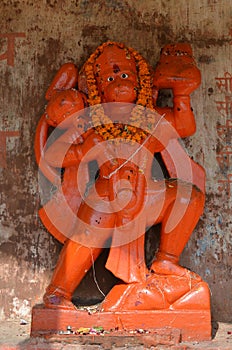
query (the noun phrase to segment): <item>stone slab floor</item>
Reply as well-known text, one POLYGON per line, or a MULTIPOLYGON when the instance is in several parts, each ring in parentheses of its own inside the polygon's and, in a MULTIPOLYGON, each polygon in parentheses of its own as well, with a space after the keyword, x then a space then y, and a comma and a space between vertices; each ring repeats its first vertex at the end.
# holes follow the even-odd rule
POLYGON ((5 321, 0 321, 0 350, 76 350, 86 350, 109 349, 117 350, 128 349, 142 350, 147 349, 155 349, 164 350, 168 349, 175 350, 232 350, 232 324, 216 322, 213 323, 213 338, 211 341, 201 342, 181 343, 177 344, 169 343, 160 343, 154 344, 151 337, 143 337, 144 341, 141 342, 141 336, 137 345, 135 340, 132 345, 128 339, 120 336, 118 340, 113 337, 95 336, 92 340, 88 338, 88 343, 83 344, 83 336, 81 343, 77 340, 74 341, 67 338, 65 341, 59 341, 56 339, 51 339, 48 341, 40 338, 30 339, 30 320, 22 320, 5 321))

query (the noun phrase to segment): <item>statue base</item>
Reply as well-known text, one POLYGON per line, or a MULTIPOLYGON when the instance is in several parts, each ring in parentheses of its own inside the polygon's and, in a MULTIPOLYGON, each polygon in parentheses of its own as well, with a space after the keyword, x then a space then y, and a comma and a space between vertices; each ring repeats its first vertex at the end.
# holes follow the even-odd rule
POLYGON ((210 310, 154 310, 134 311, 100 312, 90 313, 85 310, 74 310, 52 309, 45 308, 43 305, 36 305, 32 310, 31 337, 43 337, 48 338, 53 336, 66 337, 78 337, 77 332, 82 326, 84 328, 101 327, 107 332, 108 337, 112 331, 112 335, 124 336, 128 334, 133 336, 137 333, 142 333, 155 334, 160 329, 179 330, 179 339, 182 341, 203 341, 211 339, 211 317, 210 310), (72 333, 67 333, 67 326, 71 326, 72 333))

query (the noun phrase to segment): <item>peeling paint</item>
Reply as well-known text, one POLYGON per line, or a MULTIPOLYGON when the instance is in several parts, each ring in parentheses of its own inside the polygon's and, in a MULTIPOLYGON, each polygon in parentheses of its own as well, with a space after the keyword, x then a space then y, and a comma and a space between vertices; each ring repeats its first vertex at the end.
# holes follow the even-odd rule
POLYGON ((29 301, 24 299, 25 300, 21 300, 16 297, 14 297, 13 300, 13 308, 12 310, 15 315, 19 317, 24 317, 29 315, 31 309, 29 301))

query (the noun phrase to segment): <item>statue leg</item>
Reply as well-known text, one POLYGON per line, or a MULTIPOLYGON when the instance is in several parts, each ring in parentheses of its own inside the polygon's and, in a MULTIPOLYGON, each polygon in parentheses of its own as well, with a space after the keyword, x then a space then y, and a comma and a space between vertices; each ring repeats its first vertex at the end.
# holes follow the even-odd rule
POLYGON ((187 310, 202 309, 209 310, 209 289, 199 276, 183 267, 179 266, 179 258, 196 225, 203 210, 204 202, 204 195, 198 188, 193 185, 180 180, 169 179, 166 183, 166 190, 162 192, 162 188, 158 182, 153 184, 153 194, 151 193, 147 203, 147 210, 146 214, 149 225, 151 225, 151 218, 153 212, 153 222, 162 224, 160 245, 156 260, 153 263, 151 267, 151 273, 146 275, 146 279, 142 280, 137 283, 119 284, 115 286, 106 297, 102 304, 102 310, 107 311, 136 310, 159 310, 164 309, 187 310), (154 209, 158 216, 154 220, 154 209))
POLYGON ((179 258, 191 235, 203 211, 204 203, 204 194, 195 186, 178 180, 174 181, 167 182, 166 198, 164 208, 161 214, 162 217, 161 238, 160 246, 156 258, 151 267, 152 270, 157 273, 166 274, 182 275, 186 273, 186 269, 179 266, 179 258))
MULTIPOLYGON (((107 241, 111 236, 115 221, 115 214, 101 212, 94 209, 94 205, 97 207, 98 203, 98 198, 92 198, 94 204, 91 208, 85 201, 81 205, 78 212, 78 218, 76 230, 76 234, 73 234, 72 239, 68 239, 65 243, 60 255, 50 284, 48 287, 44 296, 45 307, 71 309, 75 308, 71 301, 72 295, 76 288, 99 255, 104 247, 106 247, 107 241)), ((109 206, 108 202, 105 200, 104 204, 109 206)))
POLYGON ((55 269, 52 278, 50 285, 47 287, 46 292, 44 296, 44 303, 46 307, 53 308, 75 309, 75 307, 71 301, 72 295, 79 284, 85 275, 99 255, 103 249, 99 248, 94 248, 86 247, 76 242, 68 239, 65 243, 60 255, 55 269))

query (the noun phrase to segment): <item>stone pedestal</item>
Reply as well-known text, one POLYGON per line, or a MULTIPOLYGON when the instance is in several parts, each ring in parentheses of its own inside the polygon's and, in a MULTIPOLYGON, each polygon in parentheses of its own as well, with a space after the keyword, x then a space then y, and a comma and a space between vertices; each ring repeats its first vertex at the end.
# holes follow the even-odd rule
POLYGON ((103 327, 105 331, 109 331, 111 333, 125 336, 126 334, 133 335, 133 331, 139 330, 144 331, 149 331, 149 334, 156 333, 158 329, 171 329, 179 331, 181 341, 202 341, 211 339, 211 317, 210 310, 156 310, 138 311, 104 312, 96 312, 91 314, 84 310, 67 310, 49 309, 41 305, 33 307, 32 314, 31 337, 48 337, 52 335, 57 335, 64 334, 68 326, 71 326, 76 338, 75 331, 82 327, 90 328, 93 327, 103 327))

